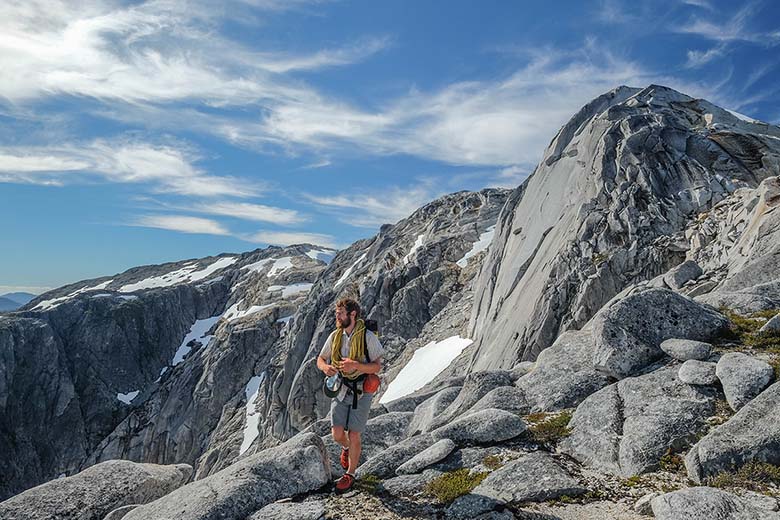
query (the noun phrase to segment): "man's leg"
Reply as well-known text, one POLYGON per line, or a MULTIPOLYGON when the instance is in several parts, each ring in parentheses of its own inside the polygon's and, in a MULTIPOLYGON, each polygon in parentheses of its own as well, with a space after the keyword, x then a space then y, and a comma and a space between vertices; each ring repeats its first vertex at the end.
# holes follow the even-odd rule
POLYGON ((334 441, 341 445, 345 449, 349 449, 350 445, 345 430, 343 426, 332 426, 332 434, 334 441))
POLYGON ((349 449, 349 466, 347 473, 354 475, 359 462, 361 451, 361 433, 356 431, 348 431, 349 449))

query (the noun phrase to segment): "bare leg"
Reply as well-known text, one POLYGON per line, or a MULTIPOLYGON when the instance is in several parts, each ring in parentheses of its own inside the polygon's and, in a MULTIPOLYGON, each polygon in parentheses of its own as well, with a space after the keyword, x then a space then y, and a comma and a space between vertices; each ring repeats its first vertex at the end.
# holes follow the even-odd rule
POLYGON ((356 432, 348 431, 349 443, 349 468, 346 472, 354 475, 358 465, 361 452, 361 436, 360 432, 356 432))
POLYGON ((332 434, 334 441, 341 445, 344 449, 348 449, 350 446, 347 436, 345 432, 344 427, 340 426, 333 426, 332 429, 332 434))

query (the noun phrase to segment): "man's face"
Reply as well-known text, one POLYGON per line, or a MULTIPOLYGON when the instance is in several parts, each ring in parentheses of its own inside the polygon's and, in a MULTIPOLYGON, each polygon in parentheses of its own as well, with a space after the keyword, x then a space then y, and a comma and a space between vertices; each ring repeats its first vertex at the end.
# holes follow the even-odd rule
POLYGON ((351 316, 347 312, 345 308, 341 307, 337 307, 335 315, 336 319, 337 326, 340 328, 347 328, 351 325, 352 321, 351 316))

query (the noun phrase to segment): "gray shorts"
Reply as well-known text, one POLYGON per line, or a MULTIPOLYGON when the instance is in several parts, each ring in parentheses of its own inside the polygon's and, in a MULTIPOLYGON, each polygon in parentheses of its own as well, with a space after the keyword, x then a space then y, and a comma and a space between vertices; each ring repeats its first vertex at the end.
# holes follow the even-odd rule
POLYGON ((343 401, 336 398, 332 399, 331 408, 331 426, 340 426, 349 431, 356 432, 363 432, 369 416, 370 408, 374 393, 363 393, 358 400, 357 409, 352 409, 353 397, 351 393, 348 393, 343 401))

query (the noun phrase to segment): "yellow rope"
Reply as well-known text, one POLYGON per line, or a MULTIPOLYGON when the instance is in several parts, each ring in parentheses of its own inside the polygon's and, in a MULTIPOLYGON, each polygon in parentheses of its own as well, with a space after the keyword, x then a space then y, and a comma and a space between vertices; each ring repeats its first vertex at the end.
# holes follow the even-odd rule
MULTIPOLYGON (((365 361, 366 343, 366 332, 364 320, 360 319, 356 321, 356 325, 350 338, 349 358, 361 362, 365 361)), ((339 328, 335 331, 332 343, 332 349, 331 362, 335 364, 342 361, 341 348, 343 329, 339 328)), ((349 373, 341 372, 343 376, 349 379, 356 379, 361 373, 355 370, 349 373)))

